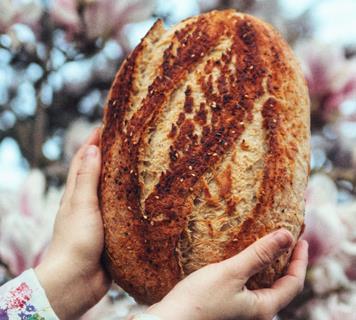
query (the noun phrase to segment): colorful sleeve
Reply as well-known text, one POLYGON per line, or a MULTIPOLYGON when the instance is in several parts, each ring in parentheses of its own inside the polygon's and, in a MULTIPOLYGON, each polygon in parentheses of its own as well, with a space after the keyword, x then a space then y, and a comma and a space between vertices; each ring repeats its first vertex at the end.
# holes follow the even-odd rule
POLYGON ((33 269, 29 269, 16 278, 6 283, 0 287, 0 320, 13 320, 17 319, 24 320, 58 320, 58 318, 51 307, 44 290, 39 282, 33 269))

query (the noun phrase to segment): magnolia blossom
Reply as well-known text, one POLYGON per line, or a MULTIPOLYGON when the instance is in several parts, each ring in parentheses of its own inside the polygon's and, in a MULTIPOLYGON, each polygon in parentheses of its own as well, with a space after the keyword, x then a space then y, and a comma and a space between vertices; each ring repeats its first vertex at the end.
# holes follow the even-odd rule
POLYGON ((321 263, 313 267, 309 272, 308 277, 312 284, 314 292, 320 295, 334 290, 343 289, 348 289, 351 284, 345 272, 344 267, 340 261, 331 257, 321 263))
POLYGON ((325 175, 317 174, 310 179, 306 194, 306 214, 305 221, 306 227, 303 236, 309 243, 309 264, 315 264, 325 257, 335 253, 340 249, 340 245, 345 239, 345 228, 336 210, 337 202, 337 190, 333 181, 325 175))
POLYGON ((337 290, 349 290, 356 285, 350 281, 355 279, 355 274, 354 270, 356 259, 356 202, 339 204, 337 200, 337 189, 333 181, 327 176, 323 174, 316 174, 311 177, 306 194, 306 216, 305 221, 306 227, 303 236, 309 243, 309 261, 310 269, 308 274, 308 278, 315 293, 318 294, 323 294, 337 290))
POLYGON ((350 204, 346 204, 338 206, 338 212, 341 220, 346 227, 346 231, 348 236, 348 240, 342 243, 341 247, 341 251, 343 254, 340 258, 345 266, 345 271, 348 278, 356 283, 356 201, 350 204))
POLYGON ((6 32, 13 24, 18 23, 26 24, 31 26, 35 26, 41 16, 43 11, 43 7, 40 0, 0 0, 0 32, 6 32))
POLYGON ((67 29, 69 35, 72 35, 80 30, 80 19, 78 9, 78 0, 52 0, 50 7, 50 13, 51 17, 56 24, 63 27, 67 29))
POLYGON ((301 43, 296 47, 296 51, 301 61, 303 70, 308 83, 310 94, 315 98, 322 99, 325 106, 325 115, 326 117, 335 110, 339 108, 340 104, 344 101, 352 98, 356 98, 356 58, 346 59, 342 47, 334 46, 311 41, 301 43))
POLYGON ((99 37, 109 38, 110 37, 119 38, 122 26, 128 23, 140 21, 146 19, 152 14, 154 6, 154 0, 148 0, 144 1, 140 0, 122 0, 118 1, 114 0, 94 0, 92 1, 87 1, 84 11, 84 20, 87 36, 91 39, 99 37))
POLYGON ((308 319, 313 320, 355 320, 356 300, 356 294, 355 290, 343 295, 334 294, 325 299, 314 299, 309 301, 306 307, 307 311, 309 315, 308 319))
POLYGON ((45 176, 38 170, 32 170, 25 181, 23 186, 17 194, 2 194, 0 198, 0 216, 1 220, 0 229, 0 259, 6 263, 13 275, 17 275, 26 269, 37 265, 51 237, 55 217, 59 204, 62 190, 51 188, 45 193, 45 176))

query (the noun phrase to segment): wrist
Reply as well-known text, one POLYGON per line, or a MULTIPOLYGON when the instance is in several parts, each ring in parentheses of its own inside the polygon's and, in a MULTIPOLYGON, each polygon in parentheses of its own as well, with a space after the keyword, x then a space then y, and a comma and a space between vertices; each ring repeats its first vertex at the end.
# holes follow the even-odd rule
POLYGON ((98 302, 101 296, 92 289, 95 288, 95 284, 101 281, 100 274, 92 274, 88 275, 84 278, 80 271, 74 266, 72 262, 61 257, 57 257, 53 259, 47 259, 35 268, 35 272, 45 292, 53 310, 57 314, 60 319, 70 319, 77 318, 87 310, 98 302))
POLYGON ((145 314, 155 316, 162 320, 200 320, 197 314, 193 313, 193 309, 189 303, 179 302, 178 300, 173 302, 171 301, 166 301, 165 299, 149 307, 145 312, 145 314))

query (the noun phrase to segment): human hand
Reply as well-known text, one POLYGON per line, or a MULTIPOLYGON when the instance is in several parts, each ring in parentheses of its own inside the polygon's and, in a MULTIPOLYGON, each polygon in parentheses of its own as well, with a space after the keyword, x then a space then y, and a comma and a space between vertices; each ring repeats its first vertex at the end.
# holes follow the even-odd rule
POLYGON ((53 238, 42 262, 36 267, 35 271, 47 295, 52 307, 60 319, 76 319, 89 308, 97 303, 107 291, 111 282, 101 265, 100 260, 104 244, 103 224, 98 204, 97 189, 101 164, 100 151, 98 147, 99 139, 99 129, 96 129, 75 155, 70 166, 66 187, 56 219, 54 227, 53 238))
POLYGON ((209 265, 193 273, 179 283, 158 303, 150 307, 145 313, 158 316, 163 320, 211 320, 256 319, 271 320, 275 314, 289 303, 303 289, 308 257, 308 245, 306 241, 300 239, 296 246, 286 275, 275 282, 270 289, 249 290, 244 286, 249 278, 269 265, 283 253, 289 249, 292 243, 292 236, 286 229, 280 229, 262 238, 235 256, 222 262, 209 265))

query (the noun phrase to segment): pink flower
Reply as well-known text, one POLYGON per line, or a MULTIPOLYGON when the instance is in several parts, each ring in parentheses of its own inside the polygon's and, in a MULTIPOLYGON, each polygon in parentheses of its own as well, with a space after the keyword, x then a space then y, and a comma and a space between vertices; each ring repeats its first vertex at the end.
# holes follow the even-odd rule
POLYGON ((45 194, 45 176, 38 170, 32 170, 26 179, 23 186, 18 194, 12 194, 2 195, 0 199, 0 216, 1 220, 0 229, 0 259, 8 265, 13 275, 17 275, 26 269, 37 265, 51 237, 54 220, 59 204, 62 191, 51 187, 45 194))
POLYGON ((8 30, 13 24, 18 23, 26 24, 35 27, 38 21, 41 16, 43 11, 43 7, 40 0, 27 0, 29 1, 21 0, 0 0, 0 32, 7 32, 8 30))
POLYGON ((312 98, 322 99, 317 103, 322 103, 326 117, 338 109, 343 101, 356 97, 356 58, 350 59, 346 59, 344 53, 343 48, 316 42, 309 41, 301 43, 297 46, 296 51, 301 60, 302 66, 312 98))
POLYGON ((306 307, 306 310, 309 316, 308 319, 313 320, 355 320, 356 300, 356 293, 354 289, 347 294, 334 294, 325 299, 314 299, 309 301, 306 307))
POLYGON ((306 226, 303 238, 309 242, 309 263, 312 265, 318 262, 327 256, 336 253, 340 249, 340 245, 345 238, 345 227, 337 213, 336 204, 337 190, 332 180, 326 176, 321 174, 318 174, 313 176, 310 180, 306 194, 306 209, 305 224, 306 226))
POLYGON ((334 290, 350 288, 349 287, 350 282, 345 272, 344 266, 340 260, 334 257, 328 257, 321 263, 313 267, 309 272, 308 277, 312 285, 314 292, 320 295, 327 293, 334 290))
POLYGON ((51 17, 55 23, 59 26, 63 27, 67 30, 69 35, 72 35, 80 30, 80 19, 78 11, 78 0, 53 0, 50 7, 50 13, 51 17))
POLYGON ((310 268, 308 278, 315 293, 319 294, 323 294, 341 289, 349 289, 352 281, 356 279, 356 275, 354 270, 356 261, 356 201, 340 204, 337 200, 337 189, 333 181, 327 176, 323 174, 315 174, 310 179, 306 194, 306 216, 305 221, 306 227, 303 236, 309 243, 309 262, 310 268))
POLYGON ((84 14, 84 20, 86 31, 88 38, 93 39, 99 37, 108 38, 112 37, 116 38, 120 37, 121 28, 126 24, 130 22, 135 22, 143 20, 149 17, 152 13, 154 6, 154 0, 149 0, 145 1, 139 0, 122 0, 118 1, 112 0, 94 0, 86 3, 84 14))
POLYGON ((347 203, 339 206, 338 209, 341 221, 342 221, 346 228, 347 237, 347 241, 343 242, 341 246, 341 250, 342 254, 339 258, 342 260, 345 267, 345 272, 348 278, 352 281, 356 281, 356 201, 351 203, 347 203))

